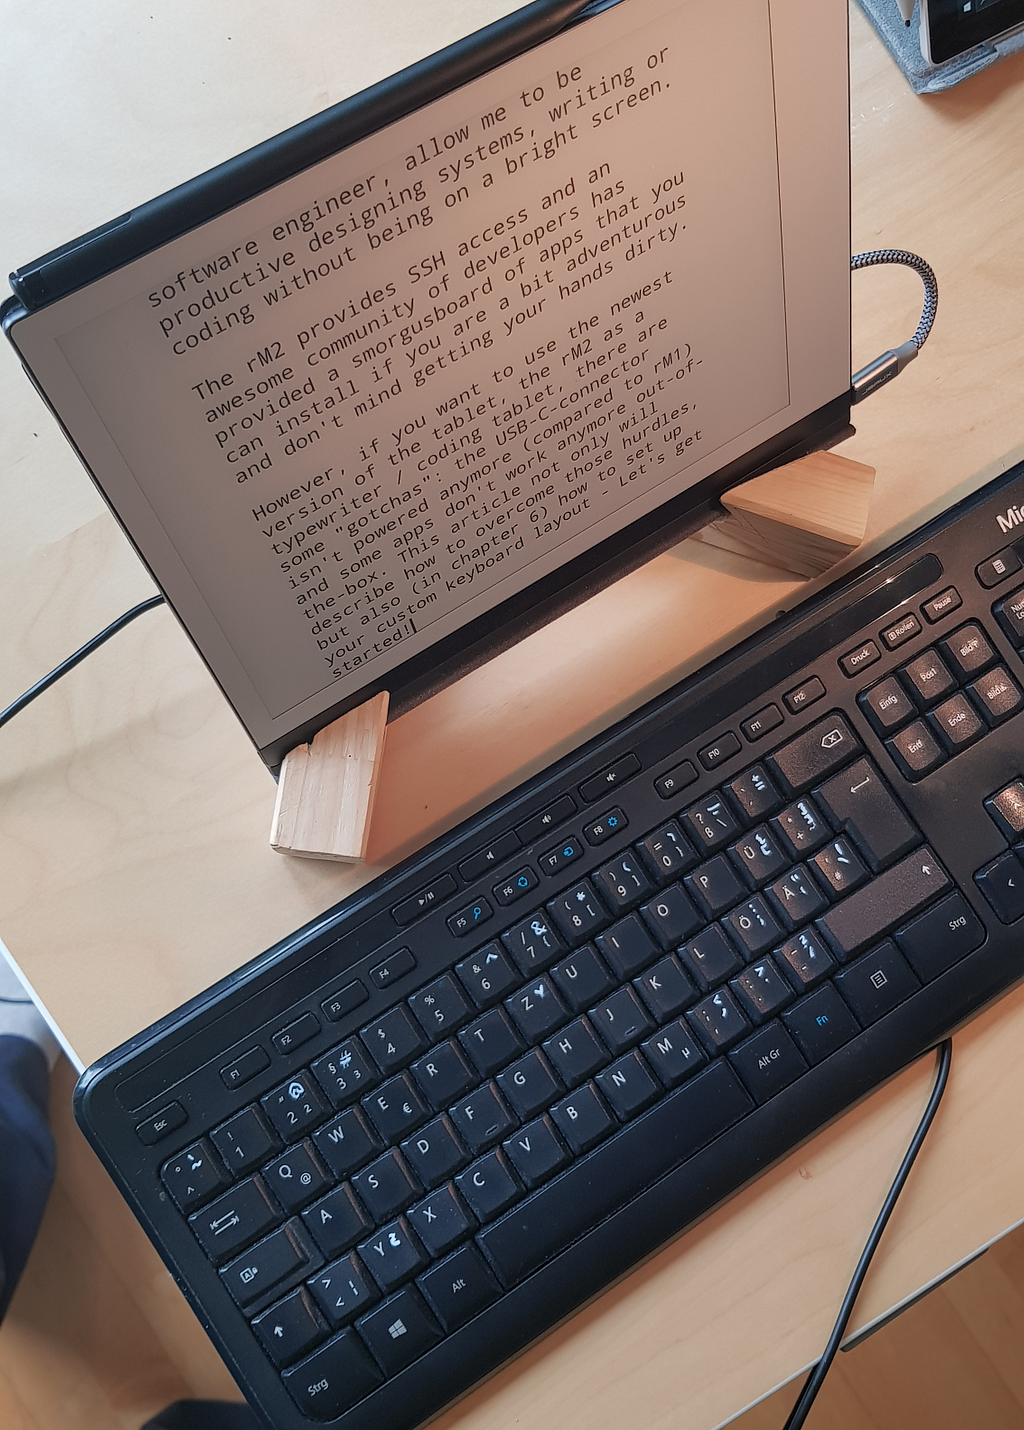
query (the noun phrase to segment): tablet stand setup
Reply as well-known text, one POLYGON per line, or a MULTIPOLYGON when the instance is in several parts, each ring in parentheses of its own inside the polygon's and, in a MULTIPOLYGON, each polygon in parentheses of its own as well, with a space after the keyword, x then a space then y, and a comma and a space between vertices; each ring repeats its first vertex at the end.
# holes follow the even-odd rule
MULTIPOLYGON (((756 477, 723 494, 721 502, 726 514, 697 533, 701 541, 808 579, 819 576, 855 549, 864 538, 875 473, 873 468, 828 451, 814 453, 756 477)), ((384 691, 321 729, 311 743, 299 745, 284 756, 269 843, 278 853, 357 864, 365 858, 374 800, 384 753, 389 696, 384 691)))

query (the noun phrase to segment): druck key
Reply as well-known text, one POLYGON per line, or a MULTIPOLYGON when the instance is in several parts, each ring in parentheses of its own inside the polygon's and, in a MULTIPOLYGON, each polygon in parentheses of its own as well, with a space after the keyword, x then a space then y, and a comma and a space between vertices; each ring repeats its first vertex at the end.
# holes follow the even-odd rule
POLYGON ((613 1138, 479 1235, 478 1242, 507 1285, 515 1284, 739 1120, 753 1104, 728 1065, 721 1062, 672 1093, 613 1138))
POLYGON ((819 920, 818 924, 842 958, 848 958, 920 908, 949 885, 949 878, 927 845, 904 859, 838 904, 819 920))

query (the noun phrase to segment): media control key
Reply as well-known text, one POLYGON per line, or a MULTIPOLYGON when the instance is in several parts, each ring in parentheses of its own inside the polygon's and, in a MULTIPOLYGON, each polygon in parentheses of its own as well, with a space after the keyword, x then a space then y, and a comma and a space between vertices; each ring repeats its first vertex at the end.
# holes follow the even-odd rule
POLYGON ((399 925, 404 926, 416 920, 436 904, 446 899, 456 892, 457 886, 454 877, 446 873, 437 878, 433 883, 415 895, 401 902, 392 909, 392 916, 399 925))

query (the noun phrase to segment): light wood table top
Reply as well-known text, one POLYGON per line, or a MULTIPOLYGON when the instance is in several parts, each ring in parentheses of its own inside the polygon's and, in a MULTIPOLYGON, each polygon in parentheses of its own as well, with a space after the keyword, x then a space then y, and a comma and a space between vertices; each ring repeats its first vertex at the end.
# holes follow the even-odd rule
MULTIPOLYGON (((144 616, 0 733, 0 934, 81 1067, 762 623, 798 588, 768 569, 690 541, 664 555, 392 724, 366 868, 354 870, 276 856, 267 843, 275 786, 180 630, 164 609, 144 616)), ((6 190, 0 242, 8 270, 352 92, 503 12, 502 0, 297 1, 285 7, 207 0, 141 6, 110 0, 83 8, 48 0, 30 6, 4 5, 6 190)), ((727 1419, 811 1362, 822 1346, 858 1252, 929 1091, 930 1060, 876 1093, 449 1412, 441 1423, 461 1430, 643 1426, 704 1430, 727 1419)), ((1024 455, 1021 413, 1024 55, 1005 61, 945 96, 916 99, 856 9, 852 11, 854 248, 906 246, 927 256, 942 283, 939 321, 919 363, 856 412, 859 433, 840 450, 879 469, 868 543, 876 550, 1024 455)), ((0 611, 0 707, 151 588, 149 580, 5 346, 0 353, 0 611)), ((856 1321, 866 1325, 1024 1219, 1024 991, 1017 990, 957 1036, 949 1094, 860 1301, 856 1321)), ((854 366, 902 339, 917 323, 921 287, 912 273, 877 269, 854 277, 854 366)))

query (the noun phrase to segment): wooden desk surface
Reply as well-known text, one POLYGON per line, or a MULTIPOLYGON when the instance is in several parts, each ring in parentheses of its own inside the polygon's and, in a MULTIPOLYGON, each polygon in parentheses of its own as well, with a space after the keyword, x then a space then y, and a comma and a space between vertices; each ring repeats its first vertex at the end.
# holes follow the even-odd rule
MULTIPOLYGON (((687 541, 403 718, 391 728, 367 868, 356 871, 278 857, 267 844, 275 787, 170 615, 149 613, 0 734, 0 934, 82 1066, 762 622, 798 587, 753 563, 687 541)), ((82 8, 51 0, 28 6, 4 5, 6 183, 1 258, 9 269, 357 89, 509 8, 499 0, 389 0, 386 5, 305 0, 283 7, 203 0, 140 7, 117 0, 82 8)), ((931 1065, 911 1069, 747 1189, 450 1412, 441 1423, 462 1430, 625 1425, 707 1430, 789 1378, 818 1354, 867 1229, 928 1094, 931 1065)), ((929 257, 942 283, 939 321, 921 360, 856 413, 859 433, 841 449, 879 469, 869 540, 877 548, 1023 456, 1019 394, 1024 332, 1019 294, 1024 207, 1019 137, 1024 127, 1024 55, 1002 63, 945 96, 916 100, 855 7, 852 11, 854 248, 906 246, 929 257)), ((6 347, 1 351, 0 706, 152 587, 6 347)), ((957 1036, 951 1090, 861 1299, 856 1320, 867 1324, 1024 1219, 1024 990, 1016 991, 957 1036)), ((877 269, 854 278, 854 366, 912 332, 919 310, 919 281, 910 273, 877 269)))

